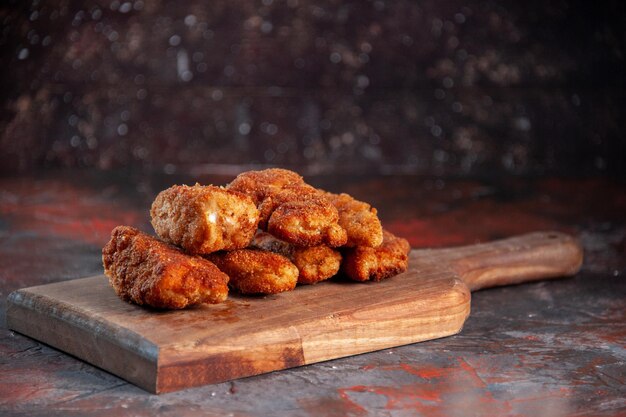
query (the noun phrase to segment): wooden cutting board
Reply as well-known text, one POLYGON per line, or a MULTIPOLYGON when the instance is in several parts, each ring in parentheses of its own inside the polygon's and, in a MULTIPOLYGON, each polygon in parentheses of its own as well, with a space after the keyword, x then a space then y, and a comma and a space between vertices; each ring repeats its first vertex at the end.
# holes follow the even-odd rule
POLYGON ((8 299, 7 319, 9 328, 39 340, 115 374, 153 393, 166 392, 248 376, 451 335, 459 332, 470 311, 470 291, 481 288, 576 274, 582 262, 582 251, 576 240, 569 236, 554 232, 540 232, 490 243, 449 249, 412 250, 408 272, 379 283, 357 283, 334 280, 310 286, 300 286, 294 291, 266 297, 247 297, 231 295, 224 304, 203 306, 181 311, 158 311, 145 309, 122 301, 115 295, 104 275, 27 288, 12 293, 8 299))

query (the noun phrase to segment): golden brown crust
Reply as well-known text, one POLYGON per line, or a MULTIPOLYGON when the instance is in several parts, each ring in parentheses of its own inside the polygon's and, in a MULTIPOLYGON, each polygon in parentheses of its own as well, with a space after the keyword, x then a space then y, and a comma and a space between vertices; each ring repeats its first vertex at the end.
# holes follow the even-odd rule
POLYGON ((204 303, 218 303, 226 299, 228 292, 228 276, 219 270, 214 264, 200 257, 186 255, 177 248, 128 226, 118 226, 112 232, 110 241, 105 245, 102 251, 104 271, 118 296, 124 300, 138 304, 167 309, 181 309, 192 305, 204 303))
POLYGON ((369 280, 378 281, 394 276, 405 271, 408 266, 408 254, 410 250, 410 246, 407 240, 402 238, 397 237, 384 229, 383 234, 383 241, 382 245, 376 248, 361 246, 346 249, 343 253, 343 258, 341 269, 350 279, 357 281, 365 281, 369 280))
POLYGON ((336 274, 339 270, 341 259, 340 252, 325 245, 321 245, 309 247, 299 247, 276 238, 268 233, 264 232, 257 232, 250 246, 280 254, 288 258, 299 269, 298 283, 303 284, 313 284, 330 278, 336 274))
POLYGON ((259 205, 260 217, 259 227, 265 229, 274 211, 283 205, 295 202, 306 202, 310 200, 315 200, 319 195, 319 190, 305 183, 299 183, 297 184, 287 184, 284 187, 266 195, 259 205))
POLYGON ((288 185, 304 184, 303 178, 298 174, 292 171, 278 168, 272 168, 258 171, 247 171, 237 176, 226 188, 243 193, 251 197, 258 206, 268 197, 276 193, 288 185))
POLYGON ((260 211, 260 218, 259 227, 288 242, 301 246, 313 246, 324 244, 334 247, 342 246, 347 242, 347 233, 339 224, 339 215, 337 210, 326 196, 320 191, 305 183, 299 175, 291 171, 280 169, 270 169, 261 171, 250 171, 241 174, 226 187, 231 190, 238 191, 250 196, 257 204, 260 211))
POLYGON ((273 294, 293 290, 297 284, 298 270, 286 257, 270 252, 254 249, 242 249, 229 252, 216 252, 205 256, 222 271, 230 277, 230 286, 243 294, 273 294))
POLYGON ((294 252, 292 261, 298 268, 300 272, 298 282, 304 284, 313 284, 330 278, 337 274, 339 270, 341 262, 341 254, 337 251, 325 245, 320 245, 307 248, 300 248, 294 252))
POLYGON ((183 247, 188 253, 197 254, 205 254, 220 250, 230 250, 243 248, 248 246, 256 231, 259 218, 259 213, 252 199, 244 194, 213 186, 196 186, 175 185, 161 192, 154 201, 151 208, 151 222, 157 234, 165 241, 183 247))
POLYGON ((272 214, 268 222, 267 231, 279 238, 299 246, 313 246, 324 244, 333 247, 343 246, 347 240, 347 233, 338 223, 338 214, 335 208, 326 200, 315 198, 300 200, 293 200, 280 205, 272 214))
POLYGON ((377 210, 366 203, 355 199, 351 196, 344 193, 338 194, 330 193, 326 193, 326 195, 337 209, 339 214, 339 225, 347 231, 347 242, 345 246, 351 247, 360 246, 379 247, 383 241, 383 232, 381 223, 377 215, 377 210))

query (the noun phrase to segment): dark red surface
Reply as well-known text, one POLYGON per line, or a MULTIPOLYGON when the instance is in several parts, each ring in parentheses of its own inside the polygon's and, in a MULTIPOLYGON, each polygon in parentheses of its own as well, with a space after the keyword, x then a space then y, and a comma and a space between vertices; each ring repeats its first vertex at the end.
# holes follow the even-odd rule
POLYGON ((113 226, 126 223, 149 231, 148 206, 157 191, 175 182, 225 183, 231 177, 205 176, 200 178, 161 176, 130 177, 70 170, 25 178, 0 178, 0 292, 2 297, 0 339, 0 415, 165 415, 256 416, 275 415, 313 416, 418 415, 427 416, 506 415, 533 416, 617 416, 626 413, 626 281, 626 195, 624 185, 607 180, 503 179, 497 181, 461 180, 404 176, 374 177, 308 177, 308 181, 335 191, 344 190, 374 203, 388 228, 408 238, 415 248, 473 243, 542 229, 567 231, 580 237, 586 252, 584 268, 575 278, 481 291, 472 295, 472 313, 460 335, 226 383, 155 396, 61 352, 6 329, 5 318, 6 296, 14 289, 101 273, 100 250, 113 226))

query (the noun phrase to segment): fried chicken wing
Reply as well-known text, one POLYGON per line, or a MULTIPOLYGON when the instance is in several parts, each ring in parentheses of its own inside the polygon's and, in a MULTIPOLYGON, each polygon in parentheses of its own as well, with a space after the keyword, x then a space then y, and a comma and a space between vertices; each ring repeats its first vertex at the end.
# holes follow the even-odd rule
POLYGON ((177 248, 128 226, 118 226, 112 232, 110 241, 103 247, 102 254, 104 271, 118 296, 124 300, 138 304, 167 309, 181 309, 192 305, 204 303, 218 303, 224 301, 228 294, 228 276, 222 272, 211 262, 198 256, 188 256, 177 248))
POLYGON ((245 172, 236 177, 227 187, 230 190, 238 191, 250 196, 257 204, 260 211, 259 227, 281 239, 300 246, 313 246, 324 244, 334 247, 342 246, 347 242, 347 233, 339 224, 339 214, 336 208, 324 193, 305 183, 299 175, 291 171, 280 169, 268 169, 261 171, 251 171, 245 172))
POLYGON ((285 257, 271 252, 254 249, 242 249, 228 252, 224 251, 213 253, 205 256, 230 278, 230 286, 244 294, 273 294, 293 290, 297 284, 298 276, 298 269, 285 257))
POLYGON ((378 281, 388 278, 403 272, 408 268, 408 254, 410 250, 410 245, 406 239, 400 238, 383 229, 383 242, 380 247, 374 248, 363 246, 359 246, 352 248, 346 248, 343 254, 343 258, 341 269, 350 279, 357 281, 365 281, 369 280, 378 281))
POLYGON ((339 270, 341 259, 341 255, 338 251, 333 249, 326 245, 321 245, 309 247, 300 247, 278 239, 266 232, 257 232, 250 246, 280 254, 288 258, 299 270, 298 283, 303 284, 313 284, 327 279, 335 275, 339 270))
POLYGON ((252 198, 238 192, 214 186, 196 186, 175 185, 161 192, 154 201, 151 208, 151 222, 157 234, 165 241, 183 247, 188 253, 197 254, 205 254, 220 250, 232 250, 247 247, 256 232, 259 218, 259 213, 252 198))
POLYGON ((381 245, 383 241, 383 232, 381 223, 377 215, 377 210, 366 203, 355 199, 351 196, 345 193, 337 194, 327 192, 326 195, 337 209, 339 216, 339 224, 347 233, 347 243, 344 245, 350 247, 360 246, 377 247, 381 245))

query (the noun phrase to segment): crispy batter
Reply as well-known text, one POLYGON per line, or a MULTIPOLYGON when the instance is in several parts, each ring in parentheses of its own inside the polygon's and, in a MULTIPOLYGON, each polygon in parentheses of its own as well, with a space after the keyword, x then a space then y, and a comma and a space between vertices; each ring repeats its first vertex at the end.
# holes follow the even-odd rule
POLYGON ((341 255, 338 251, 333 249, 326 245, 321 245, 309 247, 299 247, 284 241, 278 239, 268 233, 260 231, 255 236, 251 244, 251 246, 280 254, 288 258, 299 269, 298 283, 303 284, 313 284, 327 279, 335 275, 339 270, 341 259, 341 255))
POLYGON ((250 171, 242 173, 226 187, 231 190, 238 191, 250 196, 257 203, 260 213, 259 227, 281 239, 299 246, 313 246, 324 244, 334 247, 342 246, 347 242, 347 233, 339 224, 339 215, 336 208, 322 192, 305 183, 299 175, 291 171, 280 169, 268 169, 261 171, 250 171))
POLYGON ((272 215, 280 206, 294 202, 303 201, 315 200, 319 197, 320 191, 311 186, 304 183, 298 184, 287 184, 284 187, 269 194, 261 202, 258 207, 260 212, 260 216, 259 227, 266 229, 272 215))
POLYGON ((406 239, 400 238, 383 229, 383 242, 381 246, 374 248, 364 246, 360 246, 353 248, 347 248, 343 253, 343 258, 341 269, 350 279, 357 281, 365 281, 369 280, 378 281, 388 278, 403 272, 408 268, 408 254, 410 250, 410 245, 406 239))
POLYGON ((219 303, 226 299, 228 292, 228 276, 207 260, 197 256, 186 255, 177 248, 128 226, 118 226, 112 231, 111 238, 102 251, 104 271, 118 296, 124 300, 138 304, 167 309, 181 309, 191 305, 206 303, 219 303))
POLYGON ((279 238, 299 246, 313 246, 324 244, 333 247, 343 246, 347 240, 346 231, 338 225, 339 216, 334 206, 325 199, 312 197, 314 198, 295 199, 280 205, 273 211, 267 226, 267 231, 279 238))
POLYGON ((298 174, 289 170, 277 168, 272 168, 258 171, 247 171, 237 176, 226 188, 241 192, 253 198, 256 204, 258 205, 269 196, 274 194, 289 185, 304 184, 303 178, 298 174))
POLYGON ((229 252, 222 251, 206 255, 207 259, 215 263, 220 270, 229 275, 231 287, 244 294, 273 294, 293 290, 297 284, 298 270, 286 257, 270 252, 254 249, 242 249, 229 252))
POLYGON ((197 254, 205 254, 220 250, 230 250, 243 248, 248 246, 256 231, 259 218, 259 213, 252 199, 241 193, 214 186, 196 186, 175 185, 161 192, 153 202, 151 210, 151 222, 157 234, 165 241, 183 247, 188 253, 197 254))
POLYGON ((347 242, 345 246, 351 247, 360 246, 378 247, 383 243, 383 235, 382 226, 377 215, 377 210, 366 203, 355 199, 351 196, 345 193, 337 194, 327 192, 326 195, 337 209, 339 214, 339 225, 347 231, 347 242))

